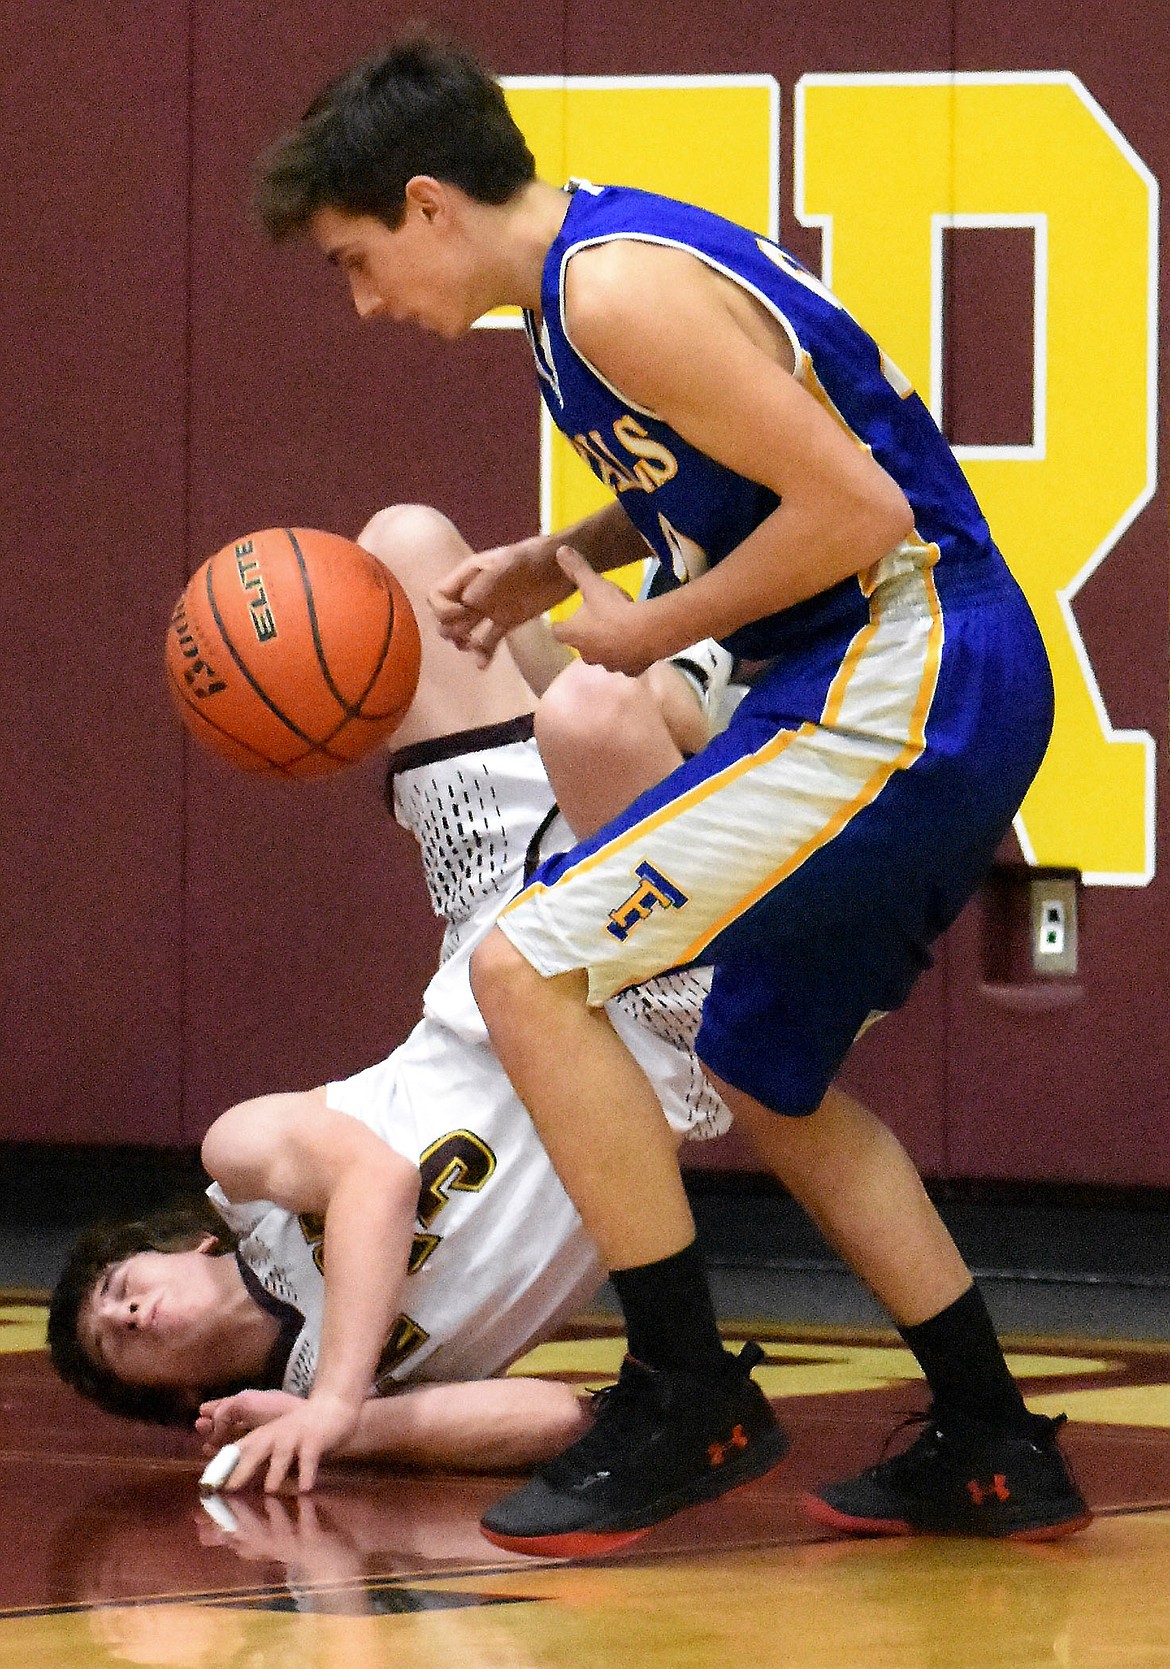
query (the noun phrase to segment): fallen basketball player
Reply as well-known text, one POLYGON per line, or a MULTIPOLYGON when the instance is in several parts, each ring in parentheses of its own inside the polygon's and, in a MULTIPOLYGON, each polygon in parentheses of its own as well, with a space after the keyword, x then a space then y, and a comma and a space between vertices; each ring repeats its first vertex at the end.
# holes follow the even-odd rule
MULTIPOLYGON (((209 1197, 144 1222, 89 1232, 75 1249, 51 1302, 50 1343, 57 1370, 84 1395, 130 1417, 195 1424, 210 1445, 239 1444, 230 1489, 261 1475, 272 1491, 294 1470, 300 1490, 312 1489, 321 1456, 386 1457, 413 1464, 494 1470, 535 1466, 588 1427, 586 1407, 566 1384, 499 1375, 586 1303, 604 1278, 597 1255, 489 1044, 467 980, 470 951, 523 880, 526 856, 556 848, 556 805, 533 729, 551 760, 577 763, 559 772, 566 846, 708 737, 708 683, 725 684, 728 660, 718 649, 636 681, 577 665, 534 715, 536 697, 570 659, 538 622, 483 669, 438 636, 422 598, 468 549, 446 518, 421 507, 399 507, 374 518, 361 540, 390 563, 415 600, 425 648, 418 694, 395 739, 390 769, 395 814, 418 839, 432 902, 447 924, 439 969, 425 993, 423 1020, 390 1058, 338 1084, 246 1101, 216 1119, 202 1145, 209 1197), (584 709, 605 746, 602 770, 576 730, 584 709)), ((691 970, 668 975, 613 1001, 613 1020, 654 1079, 677 1137, 717 1135, 731 1120, 691 1053, 708 978, 691 970)))

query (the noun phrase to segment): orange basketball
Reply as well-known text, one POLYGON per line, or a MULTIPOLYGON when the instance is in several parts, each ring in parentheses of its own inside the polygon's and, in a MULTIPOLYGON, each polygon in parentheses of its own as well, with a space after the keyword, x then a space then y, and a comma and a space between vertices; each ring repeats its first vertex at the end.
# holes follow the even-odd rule
POLYGON ((168 680, 185 725, 201 743, 242 769, 292 778, 331 774, 362 757, 393 733, 413 699, 419 675, 420 643, 417 623, 405 592, 383 564, 357 544, 329 532, 274 527, 227 544, 196 571, 175 608, 165 641, 168 680))

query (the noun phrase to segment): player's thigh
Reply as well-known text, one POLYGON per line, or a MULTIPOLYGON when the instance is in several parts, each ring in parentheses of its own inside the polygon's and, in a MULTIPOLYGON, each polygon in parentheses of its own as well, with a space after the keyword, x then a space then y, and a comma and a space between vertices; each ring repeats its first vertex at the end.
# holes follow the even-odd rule
POLYGON ((789 725, 768 709, 737 721, 692 759, 681 764, 593 836, 540 868, 529 886, 499 918, 502 929, 540 971, 547 974, 588 967, 592 1002, 664 970, 700 959, 713 940, 798 863, 805 847, 824 837, 870 764, 814 726, 789 725))
MULTIPOLYGON (((822 889, 835 883, 828 864, 813 865, 739 919, 715 948, 716 964, 695 1047, 700 1059, 716 1076, 777 1113, 800 1116, 815 1112, 858 1035, 875 1019, 901 1006, 929 961, 937 904, 932 896, 917 891, 900 905, 886 893, 867 900, 849 877, 834 900, 822 889)), ((844 845, 831 856, 843 866, 848 861, 844 845)))

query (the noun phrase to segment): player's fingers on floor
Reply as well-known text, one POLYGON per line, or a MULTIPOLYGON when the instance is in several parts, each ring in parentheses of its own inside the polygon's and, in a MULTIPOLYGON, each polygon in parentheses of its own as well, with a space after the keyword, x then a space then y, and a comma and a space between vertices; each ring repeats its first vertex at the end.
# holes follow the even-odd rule
POLYGON ((239 1458, 232 1470, 228 1479, 222 1487, 234 1493, 244 1487, 255 1478, 261 1467, 270 1459, 270 1444, 265 1435, 250 1441, 246 1437, 239 1443, 239 1458))
POLYGON ((269 1494, 277 1492, 281 1487, 289 1473, 294 1457, 294 1450, 290 1447, 282 1445, 272 1449, 264 1484, 264 1491, 269 1494))
POLYGON ((319 1446, 315 1444, 310 1447, 302 1446, 298 1456, 298 1493, 303 1494, 313 1489, 316 1480, 321 1451, 319 1446))

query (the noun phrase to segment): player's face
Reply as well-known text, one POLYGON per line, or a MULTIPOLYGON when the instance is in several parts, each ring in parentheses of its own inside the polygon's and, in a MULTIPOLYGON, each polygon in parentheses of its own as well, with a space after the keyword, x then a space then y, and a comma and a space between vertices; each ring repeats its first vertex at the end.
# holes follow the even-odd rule
POLYGON ((229 1344, 222 1325, 224 1299, 215 1259, 207 1254, 214 1242, 209 1238, 200 1249, 183 1252, 139 1252, 109 1266, 101 1273, 79 1316, 79 1336, 86 1353, 126 1384, 179 1388, 204 1385, 233 1375, 229 1344))
POLYGON ((354 306, 363 321, 383 318, 412 324, 450 339, 463 335, 490 303, 483 300, 474 249, 458 212, 460 202, 442 187, 411 196, 412 180, 402 221, 394 230, 373 216, 349 214, 328 206, 317 211, 310 224, 311 234, 330 262, 339 267, 349 280, 354 306))

